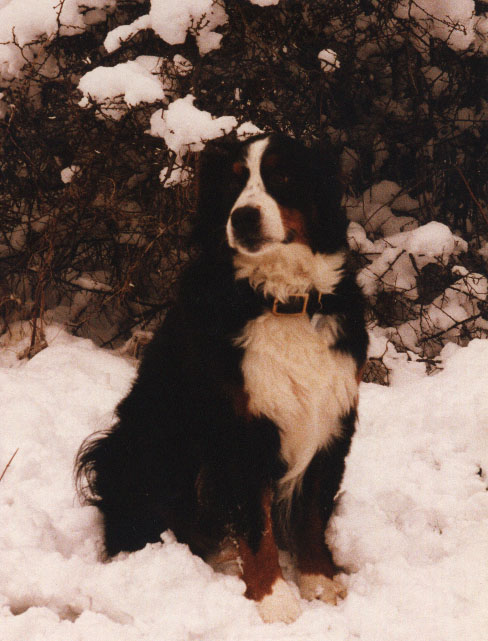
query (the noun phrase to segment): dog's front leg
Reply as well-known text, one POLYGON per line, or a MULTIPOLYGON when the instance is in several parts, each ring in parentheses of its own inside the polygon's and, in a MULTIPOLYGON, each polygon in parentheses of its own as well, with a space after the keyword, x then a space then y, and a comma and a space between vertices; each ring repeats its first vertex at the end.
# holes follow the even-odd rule
POLYGON ((337 570, 333 562, 331 553, 324 541, 324 527, 320 522, 311 520, 309 524, 310 528, 307 532, 303 532, 297 552, 298 583, 301 596, 308 600, 319 599, 330 604, 336 604, 338 599, 346 597, 346 589, 335 577, 337 570))
POLYGON ((298 572, 298 584, 301 596, 309 600, 318 599, 331 604, 336 604, 338 599, 346 597, 346 589, 335 577, 339 569, 334 564, 331 553, 325 541, 325 531, 329 517, 333 507, 333 501, 341 480, 344 464, 342 455, 334 459, 330 452, 324 452, 316 456, 309 469, 305 478, 303 492, 300 498, 300 509, 295 516, 294 529, 296 563, 298 572))
POLYGON ((262 620, 269 623, 279 621, 290 623, 297 619, 301 612, 299 601, 295 596, 283 577, 278 558, 278 551, 273 532, 271 513, 271 493, 268 489, 263 495, 262 503, 264 519, 264 530, 257 550, 255 553, 243 538, 238 539, 239 551, 242 563, 242 577, 246 584, 246 596, 256 602, 262 620))

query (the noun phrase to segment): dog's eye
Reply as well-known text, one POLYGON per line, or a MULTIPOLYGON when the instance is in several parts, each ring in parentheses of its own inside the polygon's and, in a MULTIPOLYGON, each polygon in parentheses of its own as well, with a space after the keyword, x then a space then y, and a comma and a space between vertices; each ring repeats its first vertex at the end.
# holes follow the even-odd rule
POLYGON ((283 186, 287 185, 290 181, 290 175, 286 171, 277 169, 271 172, 268 179, 271 185, 276 187, 283 186))
POLYGON ((290 181, 290 176, 286 173, 278 173, 276 176, 275 180, 276 180, 281 183, 286 184, 290 181))

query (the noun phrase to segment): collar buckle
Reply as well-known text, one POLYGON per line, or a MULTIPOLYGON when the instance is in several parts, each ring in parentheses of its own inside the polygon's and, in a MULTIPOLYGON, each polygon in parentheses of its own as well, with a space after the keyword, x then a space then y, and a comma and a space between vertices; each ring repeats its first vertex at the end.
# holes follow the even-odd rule
POLYGON ((290 296, 287 302, 281 302, 278 298, 274 298, 272 309, 272 313, 277 316, 302 316, 307 314, 307 309, 310 296, 308 292, 304 294, 299 294, 290 296), (296 305, 293 304, 296 299, 299 303, 299 299, 302 299, 301 309, 296 305))

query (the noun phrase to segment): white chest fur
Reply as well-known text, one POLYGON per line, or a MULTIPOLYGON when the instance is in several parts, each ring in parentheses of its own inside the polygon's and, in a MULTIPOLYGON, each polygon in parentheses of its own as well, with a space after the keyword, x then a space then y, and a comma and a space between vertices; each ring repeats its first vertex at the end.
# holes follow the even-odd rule
POLYGON ((353 357, 330 349, 337 337, 337 320, 332 316, 321 317, 318 323, 311 322, 307 316, 297 317, 275 316, 269 311, 247 324, 239 342, 245 349, 242 365, 246 391, 249 395, 249 409, 253 415, 265 415, 279 426, 281 434, 281 455, 288 465, 288 471, 281 481, 281 499, 290 499, 310 461, 318 450, 325 447, 340 435, 341 427, 340 417, 346 415, 354 404, 357 396, 356 367, 353 357))

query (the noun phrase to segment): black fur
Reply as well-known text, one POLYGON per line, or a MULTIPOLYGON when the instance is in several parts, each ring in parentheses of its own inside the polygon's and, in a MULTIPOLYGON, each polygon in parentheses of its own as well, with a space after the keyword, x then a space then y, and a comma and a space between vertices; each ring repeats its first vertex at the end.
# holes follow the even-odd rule
MULTIPOLYGON (((260 498, 264 488, 274 485, 287 469, 280 457, 279 429, 267 418, 252 418, 237 410, 244 385, 240 365, 244 351, 233 343, 248 321, 263 313, 263 298, 244 281, 235 281, 232 260, 233 253, 226 243, 225 228, 229 212, 242 186, 231 170, 232 162, 242 155, 243 145, 210 151, 202 158, 198 217, 192 238, 199 248, 199 256, 184 271, 177 300, 147 348, 132 390, 117 408, 118 421, 113 429, 84 442, 77 459, 78 478, 89 501, 100 509, 104 518, 106 552, 110 557, 122 550, 137 550, 149 542, 159 541, 161 533, 170 527, 180 541, 188 543, 192 551, 203 556, 215 549, 227 534, 245 537, 252 549, 257 549, 261 537, 263 518, 260 498)), ((297 207, 304 215, 313 250, 328 253, 345 246, 346 221, 340 206, 340 188, 332 162, 288 138, 273 136, 270 143, 294 177, 285 187, 265 176, 267 190, 281 205, 297 207)), ((367 341, 363 317, 363 299, 351 273, 341 281, 326 310, 339 316, 342 332, 335 349, 352 353, 359 371, 365 361, 367 341)), ((320 470, 320 497, 324 527, 331 513, 334 497, 341 481, 355 421, 355 410, 343 419, 343 436, 329 450, 318 452, 309 469, 320 470)), ((310 491, 307 471, 300 492, 294 498, 288 532, 282 532, 282 540, 293 536, 294 524, 304 520, 310 491)))

